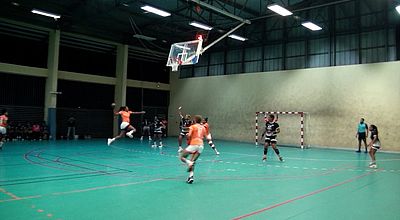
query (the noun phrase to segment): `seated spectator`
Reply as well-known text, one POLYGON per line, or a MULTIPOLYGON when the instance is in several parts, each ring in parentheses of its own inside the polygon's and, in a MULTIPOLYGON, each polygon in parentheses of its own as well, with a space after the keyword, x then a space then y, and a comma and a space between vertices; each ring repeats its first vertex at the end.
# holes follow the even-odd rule
POLYGON ((41 128, 39 124, 40 123, 34 123, 32 126, 32 140, 37 140, 41 139, 41 128))

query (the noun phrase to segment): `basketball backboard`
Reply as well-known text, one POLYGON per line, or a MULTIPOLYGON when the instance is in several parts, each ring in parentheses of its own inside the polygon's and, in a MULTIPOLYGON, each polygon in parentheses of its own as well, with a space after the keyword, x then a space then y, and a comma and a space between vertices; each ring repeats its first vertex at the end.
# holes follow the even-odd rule
POLYGON ((175 43, 171 45, 171 47, 167 63, 167 66, 171 66, 172 67, 172 71, 177 71, 178 67, 181 65, 192 65, 198 63, 199 58, 202 48, 202 39, 198 39, 200 40, 195 40, 191 41, 175 43))

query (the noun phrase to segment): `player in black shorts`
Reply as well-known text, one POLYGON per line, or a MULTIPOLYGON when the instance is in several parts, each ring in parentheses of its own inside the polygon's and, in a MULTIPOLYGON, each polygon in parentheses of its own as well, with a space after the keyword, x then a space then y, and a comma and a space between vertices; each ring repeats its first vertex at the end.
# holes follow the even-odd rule
POLYGON ((154 137, 153 135, 154 145, 153 143, 152 147, 157 147, 157 141, 159 141, 159 143, 158 147, 161 148, 163 147, 162 138, 162 128, 166 127, 165 126, 162 122, 163 121, 159 120, 157 116, 154 117, 153 128, 154 129, 153 133, 154 137))
POLYGON ((365 153, 367 153, 367 144, 366 139, 368 136, 368 125, 364 122, 364 118, 361 118, 357 128, 356 138, 358 138, 358 150, 356 152, 360 153, 361 151, 361 143, 363 140, 365 147, 365 153))
POLYGON ((369 128, 371 135, 370 137, 371 139, 370 143, 368 145, 370 148, 369 154, 371 159, 371 163, 369 165, 370 168, 377 168, 376 160, 375 155, 378 149, 379 150, 381 148, 381 144, 378 135, 378 130, 377 126, 373 125, 370 125, 369 128))
POLYGON ((283 159, 280 155, 279 149, 276 147, 277 141, 277 135, 280 131, 279 124, 274 121, 275 117, 275 116, 271 114, 271 115, 268 116, 267 119, 265 130, 262 134, 262 138, 265 134, 265 137, 264 152, 262 160, 266 162, 267 156, 268 147, 271 145, 271 146, 275 152, 281 162, 283 159))
POLYGON ((179 129, 180 127, 180 132, 178 138, 178 143, 179 145, 178 152, 180 152, 183 150, 182 146, 182 142, 183 138, 187 135, 189 131, 189 127, 190 127, 192 123, 191 118, 191 116, 187 114, 184 117, 180 110, 181 108, 180 106, 179 110, 179 114, 181 119, 180 122, 179 129))

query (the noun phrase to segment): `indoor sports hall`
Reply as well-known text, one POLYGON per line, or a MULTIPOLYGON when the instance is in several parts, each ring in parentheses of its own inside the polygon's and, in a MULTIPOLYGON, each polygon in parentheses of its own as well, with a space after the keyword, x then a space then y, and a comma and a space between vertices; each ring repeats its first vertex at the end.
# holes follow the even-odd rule
POLYGON ((0 220, 39 219, 72 220, 134 219, 193 220, 285 219, 302 220, 319 219, 400 220, 400 125, 397 114, 400 106, 400 1, 392 0, 121 0, 110 1, 90 0, 85 1, 71 0, 60 1, 5 0, 0 3, 0 220))

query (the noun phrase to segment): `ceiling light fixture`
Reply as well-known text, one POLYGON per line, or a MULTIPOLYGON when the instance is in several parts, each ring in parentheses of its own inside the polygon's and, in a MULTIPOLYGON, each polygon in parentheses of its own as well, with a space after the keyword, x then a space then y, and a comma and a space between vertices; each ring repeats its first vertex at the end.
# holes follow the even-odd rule
POLYGON ((206 30, 210 30, 213 29, 213 28, 207 25, 197 22, 193 21, 194 22, 190 22, 189 25, 199 28, 206 30))
POLYGON ((41 15, 54 18, 54 19, 58 19, 61 18, 61 15, 56 14, 52 13, 37 9, 32 9, 31 11, 32 13, 41 15))
POLYGON ((227 37, 229 37, 233 39, 234 39, 241 41, 245 41, 249 39, 236 35, 232 34, 227 37))
POLYGON ((135 37, 135 38, 149 41, 153 41, 157 39, 156 38, 147 36, 145 35, 136 34, 132 36, 135 37))
POLYGON ((145 10, 145 11, 153 13, 163 17, 167 17, 172 15, 171 14, 167 12, 153 7, 146 5, 147 6, 142 6, 141 9, 145 10))
POLYGON ((288 16, 293 14, 293 13, 281 6, 277 4, 274 4, 267 6, 268 9, 275 12, 276 13, 280 14, 282 16, 288 16))
POLYGON ((400 6, 399 4, 396 8, 397 11, 400 15, 400 6))
POLYGON ((323 29, 319 26, 313 23, 308 21, 309 22, 303 22, 302 25, 303 26, 313 31, 318 31, 323 29))

